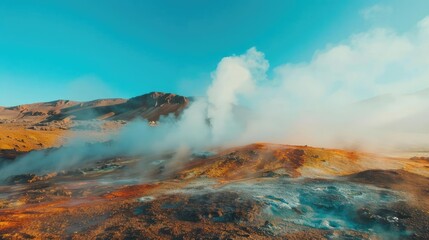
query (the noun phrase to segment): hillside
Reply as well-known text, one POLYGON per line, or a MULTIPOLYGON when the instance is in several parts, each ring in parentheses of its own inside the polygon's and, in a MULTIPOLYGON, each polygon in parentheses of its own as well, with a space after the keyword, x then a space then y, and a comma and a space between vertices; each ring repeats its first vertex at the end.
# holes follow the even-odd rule
POLYGON ((10 107, 0 107, 0 157, 11 156, 11 151, 24 152, 34 149, 41 149, 61 145, 68 137, 72 137, 75 133, 85 131, 87 135, 101 135, 100 132, 115 130, 127 122, 134 119, 139 118, 145 119, 149 121, 157 121, 161 116, 165 116, 171 114, 178 116, 188 105, 191 99, 170 93, 154 92, 143 95, 128 99, 102 99, 85 102, 81 102, 66 100, 59 100, 50 102, 27 104, 10 107), (7 154, 3 150, 7 150, 7 154))

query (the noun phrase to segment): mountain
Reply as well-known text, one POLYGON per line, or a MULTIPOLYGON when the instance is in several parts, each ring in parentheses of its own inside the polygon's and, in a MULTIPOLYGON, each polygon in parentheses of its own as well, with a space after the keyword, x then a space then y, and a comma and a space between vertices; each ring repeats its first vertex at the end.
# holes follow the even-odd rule
POLYGON ((154 92, 128 99, 114 98, 116 99, 102 99, 85 102, 79 102, 67 100, 59 100, 51 102, 28 104, 11 107, 0 107, 0 120, 19 121, 26 121, 35 123, 55 121, 67 119, 76 120, 91 120, 95 119, 112 120, 130 120, 139 117, 153 121, 158 120, 160 116, 172 113, 177 116, 189 103, 189 98, 169 93, 154 92))
POLYGON ((170 93, 156 92, 151 92, 146 94, 128 99, 115 98, 111 99, 102 99, 85 102, 81 102, 66 100, 28 104, 10 107, 0 107, 0 157, 12 158, 21 152, 25 152, 33 150, 62 145, 66 138, 72 136, 78 131, 86 131, 85 134, 91 136, 102 135, 103 132, 117 129, 127 122, 137 118, 141 118, 151 121, 157 121, 161 116, 165 116, 171 114, 177 116, 187 107, 191 100, 190 98, 170 93))

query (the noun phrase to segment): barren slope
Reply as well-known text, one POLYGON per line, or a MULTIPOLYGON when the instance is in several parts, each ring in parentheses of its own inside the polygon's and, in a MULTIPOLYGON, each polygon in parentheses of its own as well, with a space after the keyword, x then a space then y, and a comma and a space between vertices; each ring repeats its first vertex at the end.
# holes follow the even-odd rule
POLYGON ((92 166, 52 173, 43 176, 31 175, 16 176, 1 186, 0 234, 7 239, 23 238, 122 239, 126 238, 175 239, 209 238, 218 239, 383 239, 427 239, 429 235, 427 228, 429 221, 429 207, 427 203, 429 163, 408 159, 392 159, 369 154, 308 147, 270 144, 253 144, 247 146, 225 149, 213 149, 209 152, 196 153, 173 171, 167 167, 174 154, 168 153, 155 156, 127 157, 100 160, 92 166), (422 171, 418 175, 404 170, 410 166, 421 167, 422 171), (309 173, 322 173, 315 177, 309 173))
POLYGON ((68 137, 72 137, 75 132, 85 130, 87 135, 96 134, 120 127, 128 121, 138 118, 142 118, 151 121, 156 121, 163 115, 173 114, 177 116, 180 112, 184 110, 189 103, 190 99, 178 95, 167 93, 154 92, 129 99, 103 99, 86 102, 78 102, 65 100, 61 100, 44 103, 27 104, 13 107, 0 107, 0 150, 11 150, 19 152, 29 151, 35 149, 47 148, 61 145, 68 137))

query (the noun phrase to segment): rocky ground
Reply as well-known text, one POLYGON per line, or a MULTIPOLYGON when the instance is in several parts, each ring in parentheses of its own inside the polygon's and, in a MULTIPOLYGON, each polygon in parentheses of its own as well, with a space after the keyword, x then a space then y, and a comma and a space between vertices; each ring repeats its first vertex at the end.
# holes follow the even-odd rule
MULTIPOLYGON (((310 147, 262 143, 258 143, 239 147, 207 149, 179 155, 173 152, 165 152, 149 155, 127 155, 111 157, 92 157, 91 161, 81 162, 59 170, 42 169, 0 176, 0 239, 429 239, 429 155, 421 151, 416 157, 400 154, 393 157, 379 154, 310 147)), ((30 154, 45 156, 68 148, 60 147, 77 135, 91 136, 95 141, 88 149, 102 145, 108 148, 112 142, 104 142, 106 134, 116 131, 133 119, 144 118, 155 128, 160 116, 171 114, 176 117, 187 105, 191 99, 175 95, 155 92, 130 99, 107 99, 81 103, 66 100, 0 108, 0 172, 30 154)), ((26 162, 17 167, 20 171, 30 163, 26 162)))
POLYGON ((126 157, 101 160, 80 168, 40 175, 28 174, 13 176, 4 180, 1 187, 0 234, 5 239, 191 239, 406 239, 428 239, 429 211, 428 197, 429 193, 429 162, 424 159, 394 159, 368 154, 310 147, 267 144, 255 144, 242 147, 226 149, 211 149, 206 152, 198 152, 190 156, 185 166, 168 169, 171 154, 152 156, 126 157), (385 167, 374 170, 371 166, 380 166, 379 162, 386 162, 385 167))

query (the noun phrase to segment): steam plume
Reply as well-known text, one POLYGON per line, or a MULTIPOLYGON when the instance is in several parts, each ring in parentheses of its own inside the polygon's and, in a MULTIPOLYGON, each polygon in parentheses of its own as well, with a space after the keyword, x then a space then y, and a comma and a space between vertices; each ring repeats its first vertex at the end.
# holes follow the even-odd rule
POLYGON ((199 150, 215 146, 228 146, 263 141, 293 144, 309 144, 318 146, 339 148, 356 147, 372 150, 391 150, 399 147, 408 148, 429 147, 429 57, 429 16, 418 23, 416 28, 402 34, 386 29, 376 29, 352 36, 345 42, 315 53, 311 61, 297 64, 285 64, 274 68, 274 79, 267 79, 266 75, 269 65, 263 54, 252 47, 244 55, 226 57, 221 60, 212 76, 212 81, 204 97, 196 99, 183 113, 178 119, 171 117, 162 118, 158 127, 149 127, 145 121, 136 121, 127 125, 116 135, 112 136, 113 147, 72 145, 66 150, 60 150, 48 155, 38 153, 30 154, 15 163, 0 170, 1 177, 24 172, 42 170, 49 171, 73 166, 82 162, 103 157, 122 155, 135 155, 180 149, 199 150))

